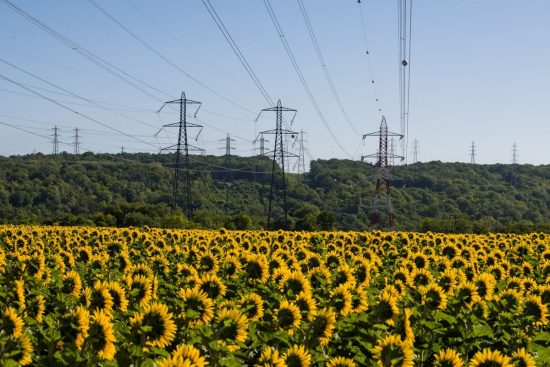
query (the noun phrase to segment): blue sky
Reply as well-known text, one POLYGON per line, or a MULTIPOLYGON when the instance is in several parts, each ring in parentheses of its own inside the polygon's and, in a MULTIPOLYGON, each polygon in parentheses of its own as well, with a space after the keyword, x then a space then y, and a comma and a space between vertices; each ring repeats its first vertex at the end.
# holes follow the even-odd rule
MULTIPOLYGON (((12 124, 44 136, 51 135, 53 125, 61 125, 61 149, 70 151, 74 127, 80 127, 82 150, 116 152, 123 145, 127 151, 158 151, 158 147, 174 142, 175 131, 161 132, 156 139, 154 135, 162 124, 177 121, 177 112, 169 109, 159 114, 155 113, 164 100, 176 99, 184 89, 187 97, 204 103, 198 117, 206 126, 195 143, 211 154, 223 154, 221 139, 229 132, 234 139, 235 154, 253 155, 251 142, 259 131, 272 129, 275 121, 269 115, 254 122, 257 112, 268 106, 212 21, 201 0, 171 1, 122 0, 116 1, 96 0, 98 4, 173 63, 208 87, 239 105, 233 105, 193 81, 134 39, 87 1, 12 1, 16 5, 66 37, 126 72, 135 76, 159 90, 146 89, 153 98, 118 80, 22 17, 0 2, 0 52, 1 58, 85 98, 94 100, 109 111, 70 96, 50 93, 56 89, 0 62, 0 74, 25 85, 85 115, 149 143, 137 142, 43 99, 0 78, 0 122, 12 124)), ((409 140, 418 139, 420 147, 419 160, 469 161, 468 147, 472 141, 476 142, 479 163, 510 163, 513 142, 517 143, 520 163, 547 164, 550 151, 547 141, 550 134, 548 114, 550 77, 548 66, 550 51, 548 45, 550 2, 544 0, 516 1, 477 0, 445 1, 413 1, 413 11, 409 140)), ((307 131, 309 153, 315 158, 348 158, 324 128, 289 61, 262 1, 232 1, 210 0, 272 99, 280 98, 285 106, 299 110, 292 129, 307 131)), ((303 0, 336 88, 354 126, 362 133, 374 131, 379 127, 380 117, 374 98, 362 36, 359 8, 356 0, 303 0)), ((337 139, 355 159, 376 150, 376 140, 363 140, 345 121, 331 93, 309 37, 296 0, 270 0, 312 92, 337 139)), ((395 0, 363 0, 368 40, 380 104, 392 130, 399 130, 397 28, 397 8, 395 0)), ((20 154, 36 151, 51 152, 51 141, 1 124, 1 155, 20 154)))

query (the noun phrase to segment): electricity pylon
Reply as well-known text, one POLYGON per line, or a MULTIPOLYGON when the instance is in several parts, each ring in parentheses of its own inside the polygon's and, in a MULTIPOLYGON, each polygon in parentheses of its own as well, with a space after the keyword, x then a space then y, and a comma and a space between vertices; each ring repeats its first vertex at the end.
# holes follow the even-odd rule
POLYGON ((284 149, 284 141, 283 136, 288 135, 294 136, 298 133, 290 130, 283 129, 282 125, 284 112, 294 112, 294 116, 292 118, 291 125, 298 110, 283 107, 279 98, 276 107, 267 108, 262 110, 256 119, 257 120, 263 112, 275 112, 276 116, 276 126, 274 130, 269 130, 261 132, 260 135, 265 134, 270 134, 275 135, 273 151, 265 152, 265 156, 272 156, 273 161, 272 166, 269 202, 267 221, 268 230, 271 225, 273 201, 274 197, 276 171, 277 163, 280 167, 281 177, 280 181, 283 200, 284 218, 285 224, 288 229, 288 216, 287 195, 287 191, 285 173, 285 161, 286 157, 297 157, 297 155, 289 152, 284 149))
MULTIPOLYGON (((161 149, 164 151, 175 151, 173 187, 171 208, 173 213, 177 206, 178 186, 180 175, 182 157, 184 166, 183 169, 185 173, 184 182, 185 201, 184 206, 187 217, 191 217, 193 209, 191 199, 191 182, 189 156, 189 151, 197 151, 201 152, 205 150, 188 143, 188 128, 200 128, 195 141, 202 130, 202 125, 188 122, 187 117, 187 109, 189 104, 198 106, 193 115, 195 118, 200 108, 201 102, 194 101, 186 98, 185 92, 182 92, 180 99, 165 102, 161 108, 156 112, 159 113, 166 105, 175 104, 179 105, 180 111, 180 118, 178 122, 163 125, 162 129, 169 127, 178 127, 178 139, 177 143, 161 149)), ((159 130, 156 135, 161 131, 159 130)))
POLYGON ((383 115, 379 131, 363 135, 363 139, 370 136, 374 136, 379 137, 379 145, 376 153, 360 157, 363 161, 366 158, 376 158, 378 170, 374 197, 372 206, 371 225, 373 227, 381 228, 386 226, 393 227, 394 221, 393 209, 390 192, 390 181, 397 179, 389 173, 389 159, 397 158, 404 160, 403 156, 396 155, 388 152, 388 137, 398 137, 402 139, 403 135, 397 133, 389 132, 385 118, 383 115), (386 213, 385 219, 381 213, 383 209, 386 213))

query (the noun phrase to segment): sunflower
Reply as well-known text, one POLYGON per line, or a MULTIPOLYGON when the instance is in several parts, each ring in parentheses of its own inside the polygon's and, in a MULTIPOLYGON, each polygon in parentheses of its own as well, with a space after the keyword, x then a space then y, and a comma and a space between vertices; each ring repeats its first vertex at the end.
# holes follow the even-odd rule
POLYGON ((550 279, 547 279, 547 284, 545 285, 539 285, 537 288, 537 292, 536 292, 541 298, 542 304, 543 302, 546 306, 550 305, 550 279))
POLYGON ((356 280, 358 285, 368 286, 371 278, 371 271, 373 270, 373 266, 370 261, 363 258, 355 257, 354 270, 353 274, 356 280))
POLYGON ((343 357, 335 357, 333 358, 332 358, 327 362, 326 367, 356 367, 356 366, 355 362, 351 359, 343 357))
POLYGON ((25 303, 26 305, 25 298, 25 286, 24 288, 25 283, 23 279, 21 279, 15 281, 16 285, 16 292, 19 308, 20 310, 25 308, 25 303))
POLYGON ((356 283, 356 279, 353 273, 353 269, 346 263, 342 264, 336 269, 332 272, 331 283, 334 287, 338 287, 338 286, 346 284, 352 287, 354 287, 356 283))
POLYGON ((134 277, 138 275, 141 275, 151 280, 154 275, 154 272, 147 264, 141 263, 132 266, 129 271, 129 276, 134 277))
POLYGON ((378 302, 374 308, 374 314, 377 323, 386 323, 393 326, 399 315, 399 311, 397 305, 397 298, 388 291, 380 293, 378 302))
POLYGON ((76 297, 80 296, 80 292, 82 289, 82 282, 80 279, 80 275, 76 271, 72 270, 66 273, 63 277, 63 287, 61 288, 62 292, 67 294, 71 294, 76 297))
POLYGON ((197 280, 197 288, 207 294, 210 298, 214 300, 225 295, 226 287, 222 280, 218 276, 214 274, 205 274, 204 276, 200 276, 197 280))
POLYGON ((530 355, 525 349, 526 348, 521 348, 517 350, 512 354, 512 358, 511 360, 513 365, 517 367, 536 367, 536 362, 533 356, 530 355))
POLYGON ((209 251, 201 254, 198 259, 197 264, 197 270, 201 273, 216 273, 219 267, 219 261, 217 257, 209 251))
POLYGON ((93 351, 97 352, 98 356, 107 360, 113 360, 116 352, 115 344, 116 340, 113 330, 112 324, 107 314, 100 310, 95 310, 93 314, 92 320, 89 331, 87 341, 87 345, 89 345, 93 351))
POLYGON ((130 320, 130 324, 135 328, 136 333, 141 339, 145 338, 145 344, 149 346, 155 346, 161 348, 169 346, 174 339, 177 328, 173 320, 173 315, 165 304, 153 303, 153 304, 145 305, 141 312, 136 312, 130 320), (144 331, 144 327, 148 327, 148 330, 144 331))
POLYGON ((300 310, 303 319, 308 321, 312 320, 317 309, 317 305, 315 300, 311 294, 312 293, 308 293, 302 292, 298 296, 294 301, 300 310))
POLYGON ((142 275, 136 275, 132 277, 128 276, 126 281, 128 289, 128 293, 130 296, 131 302, 143 306, 150 302, 153 297, 153 289, 151 280, 142 275))
POLYGON ((458 281, 457 278, 457 273, 455 269, 447 269, 442 272, 437 281, 437 283, 445 292, 448 295, 452 294, 456 286, 458 281))
POLYGON ((301 293, 303 292, 310 293, 311 291, 311 287, 310 283, 306 278, 301 272, 292 272, 288 271, 283 274, 281 279, 278 284, 279 289, 282 294, 288 298, 293 299, 301 293))
POLYGON ((282 330, 286 331, 290 335, 294 334, 293 328, 298 327, 300 323, 301 319, 301 315, 300 310, 296 304, 285 299, 281 302, 277 311, 276 312, 276 318, 277 326, 282 330))
POLYGON ((422 253, 416 253, 412 255, 411 259, 417 269, 426 269, 430 266, 430 261, 426 255, 422 253))
POLYGON ((220 271, 218 272, 221 274, 225 277, 229 279, 235 279, 239 278, 241 265, 237 258, 233 256, 228 256, 223 260, 223 264, 220 271))
POLYGON ((59 328, 64 342, 70 342, 74 343, 77 349, 80 350, 88 335, 90 314, 84 307, 78 306, 74 311, 62 317, 59 328))
POLYGON ((192 287, 196 285, 196 281, 199 277, 197 271, 192 265, 184 263, 178 263, 176 266, 176 281, 178 286, 185 286, 192 287))
POLYGON ((43 295, 37 295, 35 299, 27 306, 27 311, 29 312, 29 316, 33 318, 39 323, 43 322, 43 318, 45 310, 45 299, 43 295))
POLYGON ((349 289, 347 283, 339 286, 331 291, 330 296, 329 303, 332 308, 340 315, 344 316, 350 313, 352 309, 352 300, 353 296, 349 289))
POLYGON ((541 296, 531 295, 525 298, 523 302, 523 310, 522 312, 523 316, 529 318, 535 326, 544 326, 548 324, 548 307, 541 302, 541 296))
POLYGON ((508 279, 507 286, 508 289, 520 290, 522 285, 522 279, 518 277, 513 276, 508 279))
POLYGON ((286 365, 283 357, 279 355, 279 351, 270 347, 266 347, 262 352, 255 366, 262 367, 286 367, 286 365))
POLYGON ((22 335, 24 324, 23 319, 17 314, 17 310, 9 306, 5 311, 3 315, 2 320, 1 330, 5 331, 7 335, 10 335, 16 338, 22 335))
POLYGON ((222 309, 219 313, 214 326, 215 334, 221 344, 227 347, 230 352, 234 352, 241 347, 237 344, 246 341, 248 335, 247 331, 248 327, 248 321, 241 311, 233 308, 234 309, 222 309))
POLYGON ((514 366, 510 363, 510 359, 499 351, 493 351, 487 348, 479 351, 472 357, 468 366, 471 367, 512 367, 514 366))
POLYGON ((107 314, 111 312, 114 302, 107 283, 102 283, 101 281, 97 281, 94 285, 93 291, 91 295, 90 304, 89 308, 92 310, 98 309, 103 311, 107 314))
POLYGON ((435 310, 437 309, 444 310, 447 304, 447 295, 442 287, 435 283, 430 283, 429 285, 424 287, 420 287, 420 292, 422 296, 422 304, 425 305, 428 309, 435 310))
POLYGON ((253 282, 264 283, 268 280, 269 276, 269 267, 265 256, 252 254, 254 255, 247 255, 245 259, 246 260, 243 269, 246 274, 247 279, 253 281, 253 282))
POLYGON ((478 295, 485 300, 489 301, 493 299, 492 298, 496 284, 496 281, 493 275, 489 273, 482 273, 474 278, 474 282, 477 288, 478 295))
POLYGON ((292 345, 283 356, 285 362, 287 367, 311 367, 311 355, 303 345, 292 345))
POLYGON ((172 358, 175 360, 190 360, 193 367, 207 367, 208 363, 205 358, 201 356, 200 351, 196 348, 194 346, 185 344, 180 344, 172 353, 172 358))
POLYGON ((411 326, 411 320, 412 312, 410 308, 404 308, 403 318, 398 321, 396 327, 396 332, 398 332, 402 340, 410 342, 412 344, 414 344, 415 338, 413 330, 411 326))
POLYGON ((31 341, 29 337, 25 332, 17 337, 11 336, 3 340, 2 345, 2 360, 4 363, 7 355, 7 360, 15 361, 17 366, 24 366, 28 365, 32 363, 32 355, 33 349, 31 341))
POLYGON ((181 316, 188 322, 190 326, 209 323, 212 319, 214 315, 214 302, 210 299, 206 293, 197 288, 189 288, 187 289, 180 289, 178 294, 182 301, 182 312, 181 316))
POLYGON ((481 299, 480 298, 477 292, 477 288, 475 284, 471 282, 462 282, 457 288, 454 294, 455 296, 454 298, 462 305, 467 306, 469 309, 474 304, 481 299))
POLYGON ((458 352, 450 348, 442 349, 439 353, 435 355, 435 360, 434 367, 463 367, 464 364, 458 352))
POLYGON ((122 286, 116 281, 108 282, 108 289, 113 301, 113 308, 121 312, 126 312, 129 302, 126 297, 126 292, 122 286))
POLYGON ((408 341, 402 341, 400 336, 396 335, 390 335, 378 341, 374 349, 374 358, 377 362, 377 365, 381 367, 391 367, 395 366, 406 367, 414 367, 413 358, 413 353, 412 344, 408 341))
POLYGON ((158 367, 196 367, 192 360, 184 358, 178 357, 169 357, 155 362, 155 366, 158 367))
POLYGON ((368 294, 365 288, 363 287, 358 287, 351 292, 352 294, 352 298, 351 305, 352 309, 351 311, 355 313, 360 313, 366 311, 368 308, 368 294))
POLYGON ((310 283, 314 290, 321 289, 325 289, 326 285, 330 285, 331 278, 331 274, 329 270, 323 266, 316 268, 309 271, 308 275, 310 283))
POLYGON ((313 319, 309 324, 310 325, 310 329, 309 333, 312 338, 318 341, 321 346, 326 346, 329 342, 332 335, 335 327, 336 317, 335 313, 329 309, 325 308, 316 312, 316 313, 313 319))
POLYGON ((522 299, 522 295, 520 292, 513 289, 507 289, 498 293, 495 298, 498 303, 499 303, 501 308, 505 310, 514 310, 519 308, 522 299))
POLYGON ((411 272, 410 276, 409 283, 411 287, 415 287, 416 288, 420 286, 425 286, 429 284, 432 280, 432 275, 428 270, 424 269, 415 269, 411 272))
POLYGON ((400 281, 406 284, 411 284, 410 274, 409 270, 405 267, 402 266, 393 273, 392 276, 395 281, 399 280, 400 281))
POLYGON ((240 299, 240 303, 241 309, 243 309, 247 318, 251 321, 255 321, 260 320, 264 313, 263 301, 262 297, 254 293, 250 293, 240 299))

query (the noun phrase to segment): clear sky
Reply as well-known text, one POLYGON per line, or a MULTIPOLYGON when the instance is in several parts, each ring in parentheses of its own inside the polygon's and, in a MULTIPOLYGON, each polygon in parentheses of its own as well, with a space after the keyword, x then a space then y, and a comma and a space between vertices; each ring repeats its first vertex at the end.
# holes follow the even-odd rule
MULTIPOLYGON (((167 109, 159 114, 155 113, 165 100, 176 99, 184 89, 187 97, 204 103, 197 118, 206 125, 195 144, 205 149, 208 154, 222 154, 223 139, 229 132, 234 139, 235 155, 253 155, 252 141, 259 131, 274 128, 274 116, 267 114, 254 123, 257 113, 268 105, 232 51, 200 0, 168 1, 120 0, 116 1, 96 0, 107 12, 162 55, 164 59, 133 38, 87 0, 10 1, 65 37, 125 72, 155 88, 141 87, 147 94, 117 79, 12 10, 0 0, 0 54, 2 59, 80 96, 98 102, 94 104, 75 98, 0 61, 0 74, 95 120, 138 138, 139 142, 111 130, 0 78, 0 122, 13 125, 46 137, 34 135, 0 124, 0 155, 21 154, 36 151, 51 152, 51 143, 47 138, 56 124, 61 127, 61 150, 72 151, 73 128, 81 128, 81 150, 117 152, 123 145, 127 151, 158 151, 158 147, 175 142, 175 129, 153 136, 163 123, 175 122, 178 116, 175 110, 167 109), (182 71, 199 81, 203 86, 184 75, 182 71)), ((469 161, 469 145, 475 140, 478 163, 511 163, 513 142, 517 143, 520 163, 548 164, 550 157, 550 125, 548 110, 550 103, 550 40, 550 0, 515 1, 503 0, 413 0, 409 141, 419 139, 419 161, 469 161)), ((210 1, 270 96, 299 111, 291 128, 307 131, 308 149, 313 158, 349 158, 336 144, 319 119, 286 54, 262 0, 210 1)), ((362 35, 360 12, 356 0, 303 0, 330 74, 352 123, 361 134, 379 129, 380 117, 375 101, 362 35)), ((346 122, 330 91, 304 23, 297 0, 271 0, 276 15, 315 98, 338 141, 353 158, 376 151, 376 141, 372 138, 365 141, 346 122)), ((397 1, 379 0, 362 0, 373 71, 380 103, 391 130, 399 130, 397 1)))

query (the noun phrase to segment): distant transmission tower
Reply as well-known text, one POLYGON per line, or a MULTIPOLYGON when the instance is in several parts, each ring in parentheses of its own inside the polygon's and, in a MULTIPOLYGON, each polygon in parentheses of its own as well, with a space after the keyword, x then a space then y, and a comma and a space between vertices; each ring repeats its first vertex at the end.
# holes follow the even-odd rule
POLYGON ((265 154, 265 143, 270 141, 266 139, 265 138, 263 133, 260 133, 259 138, 260 139, 255 139, 254 142, 255 143, 259 142, 259 156, 264 156, 265 154))
POLYGON ((203 125, 187 122, 187 109, 188 105, 197 105, 197 108, 192 116, 196 116, 202 103, 193 100, 187 99, 183 91, 180 99, 165 102, 161 108, 156 112, 159 113, 167 104, 178 104, 180 108, 180 118, 178 122, 163 125, 162 129, 169 127, 178 127, 178 142, 161 150, 168 150, 175 151, 174 164, 173 193, 172 191, 172 212, 174 212, 177 206, 178 189, 178 185, 180 178, 181 165, 183 157, 183 169, 185 173, 184 181, 185 201, 184 206, 187 217, 191 217, 193 209, 191 199, 191 182, 189 156, 189 151, 202 151, 204 150, 188 143, 188 128, 199 128, 199 135, 203 125))
POLYGON ((231 155, 231 151, 232 149, 234 150, 236 148, 232 147, 231 146, 231 142, 236 140, 231 138, 230 137, 229 132, 226 137, 227 138, 220 139, 217 141, 225 141, 225 147, 218 148, 221 149, 225 149, 225 156, 229 156, 231 155))
POLYGON ((53 132, 52 149, 52 153, 54 156, 59 154, 59 136, 60 138, 59 130, 60 130, 56 125, 53 129, 54 133, 53 132))
POLYGON ((516 143, 514 141, 512 148, 512 164, 517 164, 518 162, 518 151, 516 143))
POLYGON ((277 163, 280 167, 281 177, 280 184, 282 193, 285 225, 288 229, 288 216, 287 195, 287 191, 285 173, 285 161, 286 157, 298 157, 294 154, 284 150, 284 141, 283 136, 288 135, 293 136, 297 134, 296 132, 282 128, 283 116, 283 112, 294 112, 294 116, 292 118, 291 125, 298 110, 283 107, 280 98, 275 107, 263 109, 256 119, 256 122, 263 112, 276 112, 276 126, 274 130, 269 130, 261 132, 260 135, 265 134, 270 134, 275 135, 273 151, 267 152, 264 155, 273 157, 272 166, 268 212, 267 221, 268 230, 271 225, 273 201, 274 197, 276 171, 277 163))
POLYGON ((413 144, 413 163, 417 163, 418 162, 419 144, 417 139, 414 139, 413 144))
POLYGON ((385 118, 383 115, 379 131, 363 135, 363 139, 369 136, 374 136, 379 137, 379 144, 377 153, 360 157, 362 161, 366 158, 376 158, 378 170, 375 193, 372 206, 371 222, 371 226, 379 228, 387 227, 392 227, 394 223, 393 209, 390 192, 390 181, 397 179, 389 173, 389 165, 388 163, 390 158, 398 158, 404 161, 404 157, 392 154, 388 152, 388 137, 398 137, 402 139, 403 135, 397 133, 389 132, 385 118), (382 211, 385 211, 385 218, 382 214, 382 211))
POLYGON ((299 174, 303 174, 306 172, 305 155, 306 148, 305 147, 305 143, 308 141, 304 139, 304 134, 305 134, 303 130, 301 130, 298 137, 297 141, 299 145, 298 148, 298 158, 293 168, 293 170, 297 172, 299 174))
POLYGON ((473 140, 470 146, 470 162, 471 164, 475 164, 476 150, 475 142, 473 140))
POLYGON ((390 157, 391 163, 391 165, 394 166, 395 164, 395 157, 394 159, 395 153, 395 146, 394 137, 391 137, 390 142, 390 153, 391 159, 390 157))
POLYGON ((79 130, 77 126, 74 130, 74 134, 73 139, 74 137, 73 149, 73 153, 76 155, 80 154, 80 141, 79 130))

